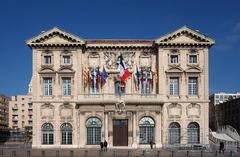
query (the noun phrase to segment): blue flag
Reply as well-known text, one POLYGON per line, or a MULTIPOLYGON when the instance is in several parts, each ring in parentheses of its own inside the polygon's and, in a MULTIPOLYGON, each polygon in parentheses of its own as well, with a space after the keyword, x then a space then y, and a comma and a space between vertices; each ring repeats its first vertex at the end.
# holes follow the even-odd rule
POLYGON ((108 76, 108 72, 107 74, 105 67, 103 65, 103 69, 101 74, 102 86, 106 83, 106 80, 108 76))

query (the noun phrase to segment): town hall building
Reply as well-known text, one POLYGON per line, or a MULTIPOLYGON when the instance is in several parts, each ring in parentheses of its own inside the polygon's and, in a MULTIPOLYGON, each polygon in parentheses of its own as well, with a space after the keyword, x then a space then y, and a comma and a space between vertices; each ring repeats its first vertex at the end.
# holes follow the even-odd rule
POLYGON ((83 39, 78 36, 55 27, 28 40, 27 44, 32 50, 32 74, 31 86, 33 114, 33 140, 32 147, 37 148, 90 148, 99 147, 100 142, 106 140, 111 148, 138 148, 149 147, 150 142, 155 143, 157 148, 170 145, 193 144, 208 144, 209 124, 208 106, 209 102, 208 87, 208 58, 209 48, 214 44, 214 40, 196 30, 184 26, 171 33, 152 40, 98 39, 99 40, 83 39))

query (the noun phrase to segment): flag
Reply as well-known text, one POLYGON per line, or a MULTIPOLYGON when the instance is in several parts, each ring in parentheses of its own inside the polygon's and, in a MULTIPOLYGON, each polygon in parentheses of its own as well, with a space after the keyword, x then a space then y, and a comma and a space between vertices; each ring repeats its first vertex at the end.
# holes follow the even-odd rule
POLYGON ((87 87, 88 83, 88 69, 86 65, 84 67, 84 75, 83 73, 84 77, 84 91, 86 87, 87 87))
POLYGON ((106 82, 107 76, 108 78, 108 73, 107 73, 105 68, 103 65, 103 69, 101 75, 101 87, 103 87, 103 86, 106 82))
POLYGON ((125 81, 130 75, 130 73, 128 69, 125 64, 122 54, 119 56, 119 67, 120 77, 121 81, 125 81))
POLYGON ((139 82, 140 74, 137 64, 136 66, 135 77, 134 81, 135 79, 135 86, 136 90, 140 90, 139 89, 140 80, 139 82))
POLYGON ((98 65, 97 76, 97 80, 98 86, 101 82, 101 78, 100 71, 100 67, 98 65))

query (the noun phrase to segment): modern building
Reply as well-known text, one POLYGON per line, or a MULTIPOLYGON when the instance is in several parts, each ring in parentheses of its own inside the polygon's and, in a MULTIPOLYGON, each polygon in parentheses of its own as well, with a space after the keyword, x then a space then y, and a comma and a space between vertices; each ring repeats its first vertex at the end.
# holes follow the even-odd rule
POLYGON ((240 97, 240 93, 239 92, 235 93, 230 93, 218 92, 220 93, 216 93, 212 94, 209 98, 210 99, 209 108, 209 123, 210 129, 214 130, 212 131, 217 131, 221 126, 220 122, 222 118, 221 111, 218 111, 218 109, 221 109, 217 107, 223 104, 225 104, 225 102, 235 99, 240 97))
POLYGON ((229 125, 236 129, 239 134, 240 134, 240 97, 233 99, 231 99, 220 104, 215 106, 216 112, 218 123, 218 125, 221 129, 224 125, 225 126, 229 125))
POLYGON ((184 26, 171 33, 152 40, 137 40, 113 39, 85 40, 73 34, 56 27, 41 33, 28 40, 27 44, 32 50, 33 61, 31 90, 32 94, 33 115, 33 147, 42 148, 60 147, 65 148, 88 148, 99 147, 100 141, 108 141, 109 147, 116 148, 122 147, 135 148, 149 147, 149 142, 153 141, 159 147, 170 145, 191 144, 208 144, 209 127, 208 112, 209 103, 208 86, 208 49, 214 44, 214 40, 195 30, 184 26))
POLYGON ((9 126, 11 129, 20 130, 24 131, 26 128, 32 128, 33 120, 33 111, 32 100, 32 96, 30 95, 20 95, 16 96, 12 96, 11 99, 11 100, 9 103, 9 126))
POLYGON ((0 143, 3 142, 5 142, 9 136, 9 121, 8 117, 9 111, 8 113, 9 103, 9 97, 6 96, 2 94, 0 94, 0 143))

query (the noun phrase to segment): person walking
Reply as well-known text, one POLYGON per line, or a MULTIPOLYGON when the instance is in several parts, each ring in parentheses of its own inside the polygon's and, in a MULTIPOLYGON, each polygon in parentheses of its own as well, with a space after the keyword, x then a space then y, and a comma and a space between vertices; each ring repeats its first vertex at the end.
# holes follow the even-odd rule
POLYGON ((150 148, 153 149, 153 142, 154 141, 150 140, 150 148))
POLYGON ((224 146, 224 142, 220 141, 222 142, 220 142, 219 153, 223 153, 223 155, 225 150, 224 146))
POLYGON ((100 151, 103 151, 104 143, 102 142, 100 142, 100 151))
POLYGON ((108 144, 106 140, 105 140, 103 144, 104 146, 104 151, 108 152, 107 151, 107 148, 108 144))

